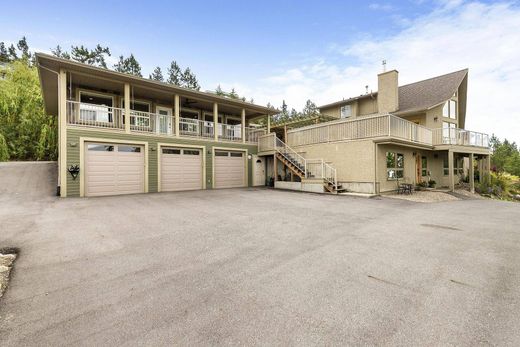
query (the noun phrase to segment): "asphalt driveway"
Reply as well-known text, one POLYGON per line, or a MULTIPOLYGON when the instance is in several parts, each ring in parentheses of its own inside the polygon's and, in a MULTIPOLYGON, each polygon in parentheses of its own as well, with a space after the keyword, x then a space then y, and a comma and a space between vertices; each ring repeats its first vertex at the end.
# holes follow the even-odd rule
POLYGON ((329 345, 520 345, 520 204, 483 200, 467 200, 424 204, 385 198, 369 199, 297 193, 259 189, 242 189, 170 193, 85 199, 60 199, 52 197, 54 164, 3 164, 0 168, 0 245, 20 247, 21 253, 16 262, 9 289, 0 301, 0 344, 4 346, 27 345, 329 345))

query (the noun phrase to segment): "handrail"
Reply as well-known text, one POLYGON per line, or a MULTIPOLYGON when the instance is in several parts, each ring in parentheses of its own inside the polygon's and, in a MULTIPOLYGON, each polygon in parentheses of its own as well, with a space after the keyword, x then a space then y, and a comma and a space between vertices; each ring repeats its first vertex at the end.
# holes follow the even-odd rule
POLYGON ((303 167, 305 177, 307 173, 307 166, 305 158, 299 154, 290 147, 275 135, 274 138, 274 149, 288 160, 292 162, 297 164, 298 166, 303 167))
POLYGON ((489 139, 489 135, 484 133, 478 132, 457 128, 437 128, 433 130, 433 145, 455 145, 472 146, 488 148, 490 147, 489 139))

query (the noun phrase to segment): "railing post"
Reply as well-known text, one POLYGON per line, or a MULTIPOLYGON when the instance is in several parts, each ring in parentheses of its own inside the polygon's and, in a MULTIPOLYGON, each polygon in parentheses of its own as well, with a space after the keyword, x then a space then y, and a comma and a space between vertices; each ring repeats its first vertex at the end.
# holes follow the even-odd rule
POLYGON ((124 95, 125 105, 124 109, 125 115, 124 114, 125 127, 125 131, 126 133, 130 133, 130 85, 129 83, 125 83, 124 88, 124 95))
POLYGON ((245 143, 246 141, 246 126, 245 128, 246 113, 244 107, 241 111, 241 129, 242 143, 245 143))
POLYGON ((214 127, 214 140, 217 141, 218 141, 219 130, 218 127, 218 105, 215 101, 213 104, 213 109, 214 127))
POLYGON ((180 136, 180 96, 177 94, 175 94, 174 97, 174 120, 175 124, 174 126, 175 136, 178 137, 180 136))

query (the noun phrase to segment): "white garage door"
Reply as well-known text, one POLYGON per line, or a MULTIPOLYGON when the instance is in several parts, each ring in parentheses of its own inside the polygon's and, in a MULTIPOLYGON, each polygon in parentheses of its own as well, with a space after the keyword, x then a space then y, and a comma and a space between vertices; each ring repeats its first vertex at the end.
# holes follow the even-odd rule
POLYGON ((203 168, 202 159, 203 153, 198 149, 188 149, 169 147, 161 147, 161 191, 172 191, 193 190, 202 189, 203 168))
POLYGON ((215 153, 214 164, 215 184, 215 188, 222 188, 245 187, 246 185, 245 178, 245 152, 217 150, 215 153))
POLYGON ((118 144, 86 143, 85 150, 85 192, 86 196, 96 196, 141 193, 144 193, 145 177, 144 147, 136 145, 118 144))

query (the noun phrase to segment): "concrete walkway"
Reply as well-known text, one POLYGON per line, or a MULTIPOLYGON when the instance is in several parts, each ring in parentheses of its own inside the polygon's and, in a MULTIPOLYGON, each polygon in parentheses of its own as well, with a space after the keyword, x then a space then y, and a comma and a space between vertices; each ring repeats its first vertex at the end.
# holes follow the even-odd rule
POLYGON ((85 199, 60 199, 53 197, 53 164, 0 166, 0 245, 20 247, 21 253, 16 262, 10 286, 0 302, 0 341, 2 346, 141 345, 411 345, 520 345, 520 204, 487 200, 469 200, 421 204, 382 197, 370 199, 310 194, 260 189, 240 189, 142 195, 85 199))

